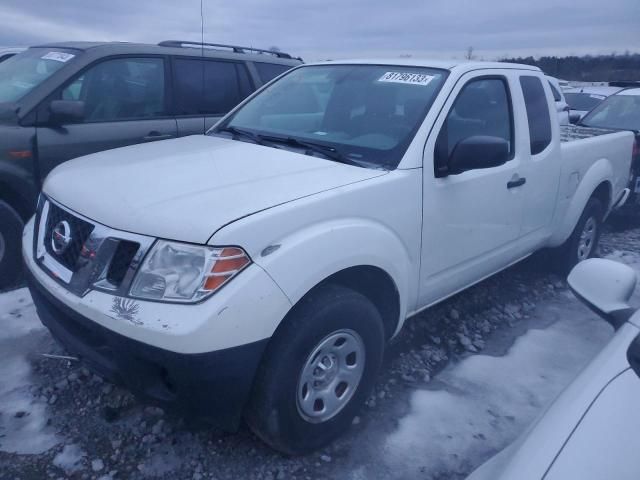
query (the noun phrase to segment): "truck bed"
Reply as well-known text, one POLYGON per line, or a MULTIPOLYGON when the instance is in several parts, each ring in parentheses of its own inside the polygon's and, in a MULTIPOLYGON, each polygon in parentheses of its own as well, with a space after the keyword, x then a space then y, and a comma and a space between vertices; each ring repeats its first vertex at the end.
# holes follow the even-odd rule
POLYGON ((614 133, 615 130, 601 128, 577 126, 575 125, 561 125, 560 139, 562 143, 594 137, 614 133))

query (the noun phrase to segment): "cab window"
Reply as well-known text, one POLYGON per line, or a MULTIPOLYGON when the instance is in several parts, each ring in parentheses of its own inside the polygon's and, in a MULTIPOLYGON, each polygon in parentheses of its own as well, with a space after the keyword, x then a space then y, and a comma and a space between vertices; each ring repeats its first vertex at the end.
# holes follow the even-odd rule
POLYGON ((502 139, 508 143, 508 155, 512 158, 514 150, 514 139, 513 116, 506 80, 502 78, 481 78, 467 83, 459 93, 440 131, 436 144, 436 158, 439 163, 446 162, 460 143, 473 137, 496 137, 502 139))

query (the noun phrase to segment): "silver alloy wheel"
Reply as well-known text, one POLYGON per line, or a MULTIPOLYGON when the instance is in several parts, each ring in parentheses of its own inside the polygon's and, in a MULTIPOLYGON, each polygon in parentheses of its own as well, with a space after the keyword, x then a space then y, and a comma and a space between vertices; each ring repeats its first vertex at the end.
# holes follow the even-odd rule
POLYGON ((0 231, 0 263, 3 259, 5 254, 6 249, 6 245, 4 237, 2 233, 0 231))
POLYGON ((356 391, 363 375, 365 362, 365 347, 360 335, 351 329, 344 329, 332 333, 319 342, 307 359, 300 373, 297 388, 297 403, 298 411, 304 419, 312 423, 322 423, 334 417, 346 406, 356 391))
POLYGON ((591 216, 587 220, 581 233, 578 245, 577 257, 579 261, 589 258, 593 250, 597 232, 597 221, 595 217, 591 216))

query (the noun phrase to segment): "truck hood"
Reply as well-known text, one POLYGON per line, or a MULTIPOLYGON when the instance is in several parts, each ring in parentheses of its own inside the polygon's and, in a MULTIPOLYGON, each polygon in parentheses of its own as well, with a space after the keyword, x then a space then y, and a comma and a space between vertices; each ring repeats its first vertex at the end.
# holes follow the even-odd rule
POLYGON ((52 171, 46 179, 43 189, 44 193, 61 204, 87 217, 112 228, 151 236, 204 244, 216 230, 235 220, 272 207, 324 191, 385 174, 383 170, 361 168, 289 151, 216 137, 199 135, 121 148, 90 155, 66 162, 52 171))

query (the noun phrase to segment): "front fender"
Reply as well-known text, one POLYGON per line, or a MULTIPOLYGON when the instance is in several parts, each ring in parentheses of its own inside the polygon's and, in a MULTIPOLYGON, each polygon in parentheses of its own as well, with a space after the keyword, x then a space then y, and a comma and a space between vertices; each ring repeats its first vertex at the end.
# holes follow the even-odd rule
POLYGON ((412 276, 417 274, 411 266, 417 263, 411 261, 409 251, 398 236, 390 229, 379 223, 364 219, 354 218, 347 218, 311 225, 275 242, 279 247, 271 253, 254 259, 274 280, 294 305, 310 290, 328 277, 347 268, 359 266, 370 266, 377 267, 386 272, 394 282, 400 297, 400 319, 405 318, 410 300, 409 295, 412 276))
MULTIPOLYGON (((576 226, 588 201, 599 186, 604 183, 608 186, 610 193, 614 193, 612 182, 614 175, 613 166, 608 159, 603 158, 596 161, 586 172, 582 178, 576 181, 575 176, 580 174, 574 173, 566 178, 566 183, 563 187, 559 201, 564 204, 556 221, 556 226, 554 233, 549 242, 549 246, 553 247, 561 245, 569 238, 576 226)), ((605 213, 607 216, 611 208, 612 196, 611 194, 608 203, 605 207, 605 213)))

